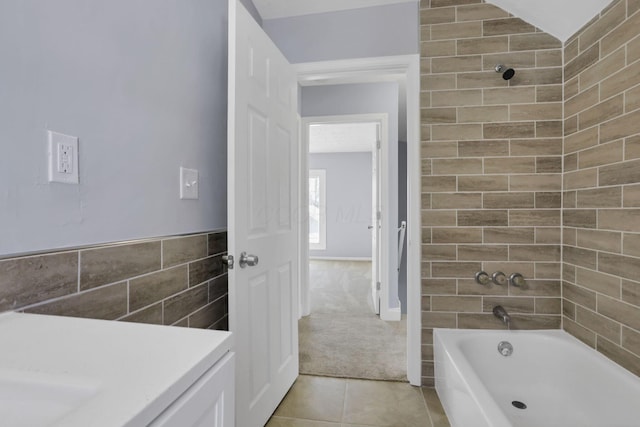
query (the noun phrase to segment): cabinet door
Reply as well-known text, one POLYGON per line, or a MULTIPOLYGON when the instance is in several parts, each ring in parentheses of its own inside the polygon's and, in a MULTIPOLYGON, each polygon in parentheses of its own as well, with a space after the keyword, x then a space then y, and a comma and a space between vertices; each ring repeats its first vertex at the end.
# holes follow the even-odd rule
POLYGON ((234 353, 229 353, 219 361, 199 379, 181 396, 173 403, 157 418, 151 423, 149 427, 233 427, 235 422, 234 405, 234 353))

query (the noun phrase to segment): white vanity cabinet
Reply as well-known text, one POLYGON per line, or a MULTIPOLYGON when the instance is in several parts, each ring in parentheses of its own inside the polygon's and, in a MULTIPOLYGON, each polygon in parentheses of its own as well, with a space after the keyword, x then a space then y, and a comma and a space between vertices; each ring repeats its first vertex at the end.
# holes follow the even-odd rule
POLYGON ((1 313, 0 321, 0 426, 65 427, 234 427, 234 367, 233 336, 230 332, 44 315, 17 313, 1 313))
POLYGON ((155 420, 151 423, 149 427, 234 427, 234 353, 228 353, 191 386, 188 390, 173 403, 155 420))

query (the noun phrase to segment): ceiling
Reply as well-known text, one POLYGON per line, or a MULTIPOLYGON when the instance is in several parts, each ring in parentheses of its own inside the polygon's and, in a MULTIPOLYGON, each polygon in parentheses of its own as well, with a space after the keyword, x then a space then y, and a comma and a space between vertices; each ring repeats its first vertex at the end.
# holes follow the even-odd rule
POLYGON ((263 19, 271 19, 328 12, 355 9, 392 4, 398 3, 415 2, 419 0, 253 0, 253 3, 263 19))
MULTIPOLYGON (((608 5, 613 0, 485 0, 536 26, 564 42, 592 18, 608 5)), ((252 0, 263 19, 271 19, 335 11, 354 9, 398 3, 415 2, 419 0, 252 0)))
POLYGON ((612 0, 486 0, 495 5, 552 35, 564 42, 595 16, 601 12, 612 0))

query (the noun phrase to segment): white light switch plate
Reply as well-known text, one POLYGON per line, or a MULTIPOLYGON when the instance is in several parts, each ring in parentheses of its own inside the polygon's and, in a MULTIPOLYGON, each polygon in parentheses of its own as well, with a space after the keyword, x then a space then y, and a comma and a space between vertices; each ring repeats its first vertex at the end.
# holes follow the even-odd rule
POLYGON ((49 182, 55 182, 71 184, 79 184, 78 142, 78 137, 67 135, 51 131, 48 131, 48 178, 49 182))
POLYGON ((198 199, 198 170, 180 167, 180 199, 198 199))

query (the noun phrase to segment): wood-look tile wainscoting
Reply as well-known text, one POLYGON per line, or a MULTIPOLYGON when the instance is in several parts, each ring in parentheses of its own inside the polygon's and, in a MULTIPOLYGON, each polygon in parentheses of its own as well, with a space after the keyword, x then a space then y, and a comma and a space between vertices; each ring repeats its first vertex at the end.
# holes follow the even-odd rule
POLYGON ((619 0, 613 2, 597 17, 569 40, 565 46, 565 110, 563 239, 563 325, 564 329, 634 373, 640 376, 640 0, 619 0))
POLYGON ((227 231, 214 232, 93 246, 79 249, 55 251, 0 260, 0 311, 21 311, 25 312, 203 328, 227 329, 228 304, 227 299, 227 273, 220 257, 227 251, 227 231))
POLYGON ((421 6, 422 238, 422 333, 423 386, 434 386, 432 328, 505 328, 491 311, 499 303, 512 315, 513 327, 520 329, 561 328, 561 225, 563 118, 563 75, 562 42, 493 5, 477 0, 422 0, 421 6), (529 283, 526 289, 508 286, 481 286, 474 281, 474 274, 481 270, 488 272, 521 273, 529 283), (507 82, 494 68, 498 63, 515 70, 515 76, 507 82))

